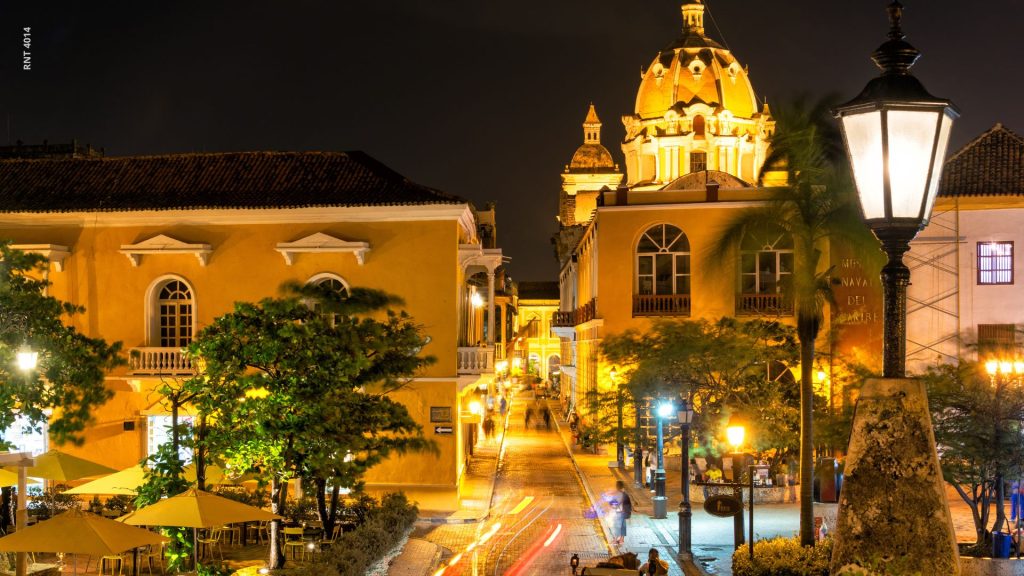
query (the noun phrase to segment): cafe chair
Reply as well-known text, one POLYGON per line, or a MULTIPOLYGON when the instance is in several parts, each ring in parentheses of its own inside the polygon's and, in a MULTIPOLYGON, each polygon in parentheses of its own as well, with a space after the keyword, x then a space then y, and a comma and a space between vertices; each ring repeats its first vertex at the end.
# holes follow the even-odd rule
POLYGON ((292 557, 294 560, 297 551, 301 551, 303 558, 305 554, 305 546, 306 542, 303 539, 304 529, 301 527, 286 527, 283 529, 284 541, 284 552, 287 557, 288 551, 292 550, 292 557))

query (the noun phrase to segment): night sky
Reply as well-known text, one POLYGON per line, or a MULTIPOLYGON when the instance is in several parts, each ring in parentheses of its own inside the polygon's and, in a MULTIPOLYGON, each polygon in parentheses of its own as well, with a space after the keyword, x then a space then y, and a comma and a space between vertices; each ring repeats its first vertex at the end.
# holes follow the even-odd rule
MULTIPOLYGON (((108 155, 257 150, 363 150, 415 181, 465 197, 478 204, 498 202, 498 243, 513 260, 509 268, 517 281, 558 278, 549 238, 555 232, 559 174, 582 139, 581 123, 592 100, 604 122, 603 141, 620 163, 621 115, 632 112, 641 69, 680 32, 678 0, 434 0, 87 2, 1 1, 0 7, 0 139, 30 143, 78 141, 105 148, 108 155), (32 71, 22 71, 22 27, 32 27, 32 71)), ((868 56, 886 38, 885 0, 709 0, 708 35, 728 46, 749 70, 758 97, 774 104, 798 95, 837 92, 851 99, 876 72, 868 56)), ((1024 134, 1023 1, 904 0, 906 38, 924 53, 914 72, 934 95, 951 98, 963 111, 951 144, 955 150, 997 122, 1024 134)))

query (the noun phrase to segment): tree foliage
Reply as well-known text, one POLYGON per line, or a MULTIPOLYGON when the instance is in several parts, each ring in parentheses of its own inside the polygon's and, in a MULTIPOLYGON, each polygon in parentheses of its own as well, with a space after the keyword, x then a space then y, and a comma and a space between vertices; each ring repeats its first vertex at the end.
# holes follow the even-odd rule
POLYGON ((993 519, 990 514, 991 504, 995 503, 996 476, 1019 477, 1024 470, 1024 443, 1020 442, 1024 418, 1024 392, 1019 375, 1011 378, 1000 375, 990 377, 978 363, 963 361, 956 365, 940 365, 929 368, 922 377, 927 385, 934 431, 944 478, 971 508, 979 544, 988 543, 992 531, 999 529, 1000 515, 993 519))
POLYGON ((57 444, 69 442, 80 446, 83 440, 82 432, 90 421, 92 410, 107 401, 113 395, 103 384, 107 371, 123 363, 120 343, 108 344, 103 339, 86 337, 69 324, 73 316, 84 312, 84 308, 57 299, 46 294, 50 283, 46 278, 47 260, 40 255, 24 253, 10 248, 9 242, 0 241, 0 434, 14 424, 19 415, 37 432, 48 420, 50 438, 57 444), (38 353, 37 370, 22 373, 15 365, 15 355, 25 345, 38 353))
MULTIPOLYGON (((188 351, 202 363, 202 374, 189 383, 200 392, 193 401, 210 423, 205 439, 208 450, 245 469, 260 469, 272 477, 272 503, 277 513, 284 510, 287 478, 297 477, 337 489, 357 485, 365 471, 393 453, 436 449, 405 408, 385 395, 434 359, 418 355, 427 340, 407 313, 381 309, 400 302, 382 292, 356 288, 344 297, 318 286, 289 285, 286 297, 265 299, 258 303, 237 303, 233 312, 220 317, 198 334, 188 351)), ((335 519, 337 501, 329 511, 320 491, 320 513, 327 531, 335 519)))
POLYGON ((692 428, 702 446, 714 448, 719 441, 723 424, 733 414, 739 414, 747 423, 755 451, 769 451, 778 456, 796 447, 797 401, 795 386, 786 386, 792 381, 787 367, 796 363, 797 349, 793 329, 777 322, 760 320, 740 321, 733 318, 722 318, 716 321, 656 319, 645 332, 633 329, 602 339, 601 352, 609 361, 621 365, 631 398, 639 402, 645 397, 685 398, 692 402, 696 414, 692 428))

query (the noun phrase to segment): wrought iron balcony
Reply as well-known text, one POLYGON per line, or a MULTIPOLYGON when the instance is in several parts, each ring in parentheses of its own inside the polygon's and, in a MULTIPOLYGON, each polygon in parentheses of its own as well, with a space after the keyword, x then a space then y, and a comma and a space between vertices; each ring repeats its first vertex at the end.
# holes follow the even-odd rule
POLYGON ((194 370, 191 360, 185 356, 181 348, 159 347, 139 347, 129 349, 129 369, 131 374, 138 375, 186 375, 193 374, 194 370))
POLYGON ((644 295, 634 294, 633 299, 633 316, 689 316, 691 308, 690 294, 664 295, 644 295))

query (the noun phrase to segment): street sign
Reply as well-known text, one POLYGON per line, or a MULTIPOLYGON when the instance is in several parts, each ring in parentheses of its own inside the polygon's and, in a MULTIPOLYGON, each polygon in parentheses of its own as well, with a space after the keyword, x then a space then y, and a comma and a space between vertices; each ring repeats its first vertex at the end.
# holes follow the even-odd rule
POLYGON ((732 517, 741 514, 743 509, 742 502, 735 496, 724 494, 709 496, 704 503, 704 507, 705 511, 712 515, 719 517, 732 517))
POLYGON ((434 434, 453 434, 453 426, 434 426, 434 434))

